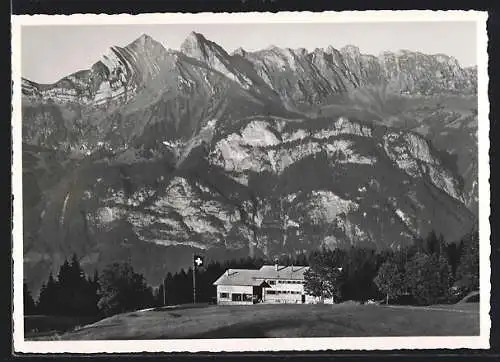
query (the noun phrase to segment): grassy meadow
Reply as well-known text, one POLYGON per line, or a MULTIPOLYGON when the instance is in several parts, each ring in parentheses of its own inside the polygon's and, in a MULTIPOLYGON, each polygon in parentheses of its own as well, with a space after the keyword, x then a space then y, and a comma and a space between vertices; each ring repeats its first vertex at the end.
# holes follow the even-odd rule
POLYGON ((32 340, 116 340, 136 339, 229 338, 345 337, 422 336, 468 336, 479 335, 479 303, 460 303, 453 305, 442 305, 427 307, 420 307, 384 305, 363 305, 348 302, 336 305, 276 305, 224 306, 212 305, 160 308, 117 315, 77 329, 73 331, 47 336, 26 337, 32 340))

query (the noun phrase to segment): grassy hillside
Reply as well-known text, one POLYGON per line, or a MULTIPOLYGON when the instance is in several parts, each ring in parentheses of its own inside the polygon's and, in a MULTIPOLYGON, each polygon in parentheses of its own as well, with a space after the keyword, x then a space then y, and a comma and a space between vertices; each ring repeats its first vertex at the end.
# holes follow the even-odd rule
POLYGON ((417 307, 370 305, 362 305, 345 303, 338 305, 264 305, 242 306, 207 306, 195 307, 191 306, 135 312, 114 316, 71 332, 49 339, 76 340, 102 340, 204 338, 231 338, 344 337, 389 336, 470 336, 479 334, 479 305, 475 303, 462 303, 449 306, 417 307))

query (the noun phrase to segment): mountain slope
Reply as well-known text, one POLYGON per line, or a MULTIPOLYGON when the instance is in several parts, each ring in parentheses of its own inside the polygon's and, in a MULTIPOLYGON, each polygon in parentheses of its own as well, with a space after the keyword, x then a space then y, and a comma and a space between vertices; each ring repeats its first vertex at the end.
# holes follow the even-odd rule
MULTIPOLYGON (((90 259, 89 266, 97 266, 128 255, 127 249, 133 248, 137 267, 157 283, 159 277, 149 269, 158 267, 136 249, 151 250, 159 247, 203 249, 210 253, 214 250, 226 250, 225 255, 275 255, 313 249, 320 246, 341 247, 359 243, 378 248, 393 247, 410 243, 414 237, 436 230, 449 241, 455 241, 473 225, 474 219, 463 203, 459 182, 440 162, 437 154, 421 136, 378 126, 368 126, 342 118, 335 121, 330 119, 302 122, 269 118, 248 118, 233 132, 212 135, 194 144, 182 161, 167 152, 161 157, 131 157, 126 155, 131 149, 103 160, 87 161, 61 179, 54 187, 44 194, 36 209, 43 210, 33 236, 33 242, 25 244, 27 261, 76 251, 90 259)), ((162 263, 178 263, 178 252, 163 249, 158 255, 165 255, 162 263)))
POLYGON ((231 54, 199 33, 191 33, 178 51, 168 50, 145 34, 125 47, 114 47, 88 70, 75 73, 51 85, 40 85, 23 78, 23 179, 25 271, 31 288, 37 289, 50 270, 55 270, 65 257, 75 252, 82 257, 82 264, 89 272, 112 261, 127 259, 154 284, 168 271, 189 266, 192 251, 201 250, 213 259, 237 256, 291 254, 321 247, 345 247, 357 243, 377 248, 398 247, 435 229, 449 242, 457 241, 476 222, 473 210, 477 204, 477 168, 474 164, 476 144, 477 116, 474 112, 475 70, 461 69, 453 58, 404 52, 376 57, 361 54, 356 47, 317 49, 312 52, 272 47, 254 53, 239 49, 231 54), (469 103, 472 109, 458 109, 469 103))

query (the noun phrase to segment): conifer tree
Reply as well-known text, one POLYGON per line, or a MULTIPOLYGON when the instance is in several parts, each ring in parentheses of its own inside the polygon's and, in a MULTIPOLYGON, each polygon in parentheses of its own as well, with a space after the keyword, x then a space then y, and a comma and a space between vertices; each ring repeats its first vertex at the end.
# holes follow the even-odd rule
POLYGON ((464 237, 463 242, 463 247, 456 273, 456 280, 461 287, 467 292, 474 291, 479 289, 479 235, 477 231, 474 231, 464 237))
POLYGON ((54 278, 52 273, 50 273, 48 279, 47 283, 42 285, 38 301, 38 307, 39 313, 46 315, 56 315, 60 314, 60 301, 58 297, 58 292, 59 286, 54 278))
POLYGON ((23 301, 24 315, 32 315, 36 313, 36 305, 31 293, 27 286, 26 282, 24 282, 23 285, 23 301))

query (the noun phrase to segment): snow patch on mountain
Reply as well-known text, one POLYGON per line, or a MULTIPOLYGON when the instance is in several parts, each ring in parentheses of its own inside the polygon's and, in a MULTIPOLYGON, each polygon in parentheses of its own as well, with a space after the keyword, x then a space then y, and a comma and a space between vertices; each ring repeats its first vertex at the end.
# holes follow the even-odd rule
POLYGON ((410 230, 413 232, 415 232, 416 231, 414 226, 412 222, 410 217, 405 214, 402 210, 398 208, 395 211, 396 214, 400 219, 408 228, 410 230))
POLYGON ((66 211, 67 207, 67 205, 70 195, 70 193, 68 193, 65 198, 63 204, 61 212, 60 221, 60 225, 63 225, 66 211))

